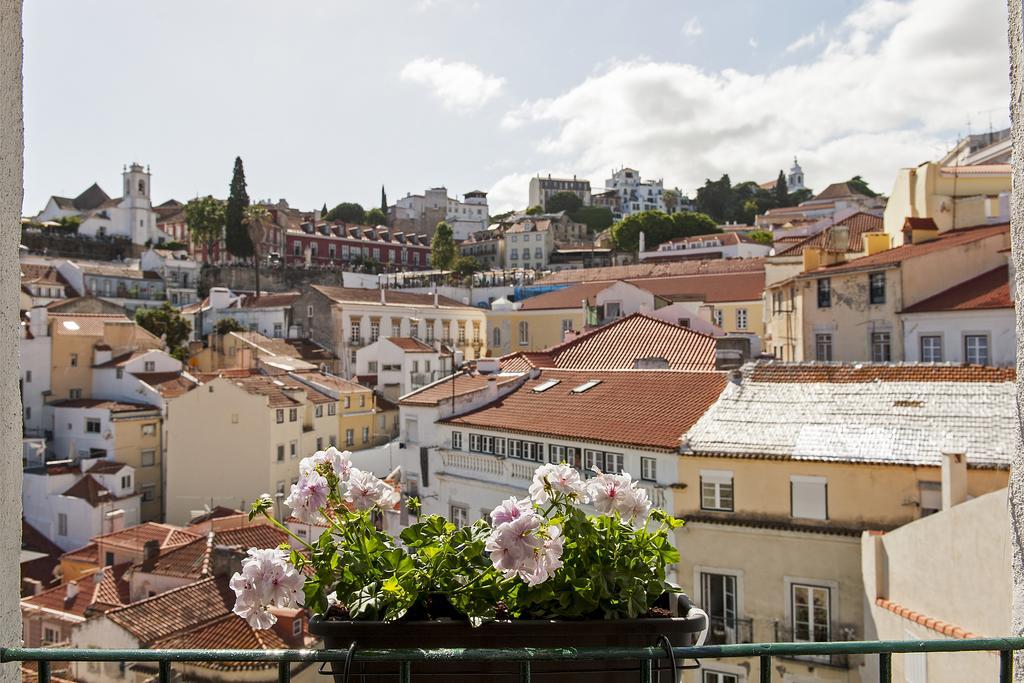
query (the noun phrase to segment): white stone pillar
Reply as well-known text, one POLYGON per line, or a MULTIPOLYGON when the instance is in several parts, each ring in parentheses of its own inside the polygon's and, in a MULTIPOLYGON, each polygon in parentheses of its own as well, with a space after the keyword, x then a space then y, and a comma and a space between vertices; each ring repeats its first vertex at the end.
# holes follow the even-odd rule
MULTIPOLYGON (((18 318, 20 218, 23 194, 22 22, 22 0, 0 0, 0 158, 2 162, 0 169, 0 342, 8 358, 17 354, 19 322, 18 318)), ((0 643, 4 646, 21 645, 20 592, 20 567, 18 553, 12 549, 21 542, 21 403, 18 385, 19 367, 18 363, 6 363, 0 371, 0 447, 6 452, 0 456, 0 492, 3 504, 0 508, 0 539, 9 552, 0 553, 0 643)), ((0 664, 0 683, 14 683, 21 680, 19 664, 0 664)))

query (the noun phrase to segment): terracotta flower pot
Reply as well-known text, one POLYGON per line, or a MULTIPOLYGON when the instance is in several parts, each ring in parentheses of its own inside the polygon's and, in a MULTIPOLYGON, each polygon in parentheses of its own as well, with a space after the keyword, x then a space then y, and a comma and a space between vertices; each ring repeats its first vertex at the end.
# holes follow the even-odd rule
MULTIPOLYGON (((491 622, 475 628, 463 621, 410 621, 388 622, 325 620, 318 616, 310 620, 309 631, 325 640, 325 648, 346 651, 354 640, 358 649, 463 648, 641 647, 660 645, 661 636, 665 636, 674 647, 693 645, 697 635, 708 627, 703 613, 690 611, 692 605, 684 594, 674 595, 673 617, 611 620, 526 620, 491 622)), ((640 660, 568 660, 531 663, 532 680, 556 680, 560 683, 635 683, 640 677, 640 660)), ((466 676, 482 676, 482 680, 515 681, 520 665, 515 662, 413 662, 411 672, 413 681, 466 680, 466 676)), ((399 663, 353 663, 348 683, 393 683, 398 680, 399 663)), ((672 681, 671 661, 665 658, 654 661, 655 681, 672 681)), ((343 663, 337 662, 333 669, 335 683, 344 683, 343 663)))

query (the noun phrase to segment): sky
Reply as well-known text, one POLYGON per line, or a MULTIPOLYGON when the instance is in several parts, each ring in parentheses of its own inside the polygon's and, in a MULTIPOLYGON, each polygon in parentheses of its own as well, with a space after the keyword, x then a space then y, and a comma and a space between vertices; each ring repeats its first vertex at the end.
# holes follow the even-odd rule
POLYGON ((898 169, 941 156, 961 134, 1008 126, 1009 90, 1006 3, 1001 0, 738 0, 599 3, 570 0, 378 0, 367 2, 33 0, 24 6, 26 167, 24 212, 34 215, 51 195, 75 196, 95 180, 110 194, 119 193, 121 168, 134 160, 151 166, 153 201, 227 195, 235 155, 243 158, 250 198, 278 200, 307 210, 351 200, 378 207, 383 184, 390 200, 443 184, 454 197, 479 188, 488 192, 492 213, 526 206, 529 178, 535 174, 578 175, 600 190, 613 169, 626 165, 691 195, 708 178, 768 181, 798 158, 811 188, 861 175, 877 190, 887 194, 898 169))

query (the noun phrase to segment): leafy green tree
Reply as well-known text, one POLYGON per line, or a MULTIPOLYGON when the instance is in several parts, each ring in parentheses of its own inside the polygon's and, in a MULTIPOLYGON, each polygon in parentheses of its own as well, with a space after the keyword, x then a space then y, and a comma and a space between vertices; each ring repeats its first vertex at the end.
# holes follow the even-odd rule
POLYGON ((452 272, 459 277, 466 277, 484 269, 479 261, 474 256, 459 256, 454 259, 451 268, 452 272))
POLYGON ((539 215, 544 213, 544 209, 540 205, 536 205, 527 209, 525 213, 528 215, 539 215))
POLYGON ((662 200, 666 208, 667 213, 672 214, 679 210, 682 198, 682 192, 677 188, 669 188, 662 191, 662 200))
POLYGON ((859 175, 855 175, 854 177, 847 181, 847 184, 854 190, 869 197, 875 197, 879 194, 870 189, 866 181, 859 175))
POLYGON ((356 224, 362 224, 365 219, 366 213, 363 207, 359 203, 343 202, 336 206, 327 213, 326 220, 331 221, 341 221, 345 223, 356 224))
POLYGON ((386 214, 377 208, 373 208, 366 212, 364 219, 366 224, 371 226, 382 225, 386 225, 386 214))
POLYGON ((254 247, 245 225, 245 209, 250 203, 246 188, 246 184, 243 165, 240 157, 236 157, 225 213, 225 241, 227 250, 233 255, 240 258, 250 258, 254 253, 254 247))
POLYGON ((546 211, 550 213, 556 213, 562 211, 566 211, 571 213, 581 208, 583 203, 579 196, 572 192, 566 191, 562 191, 552 195, 547 199, 546 206, 546 211))
POLYGON ((732 188, 731 181, 728 174, 723 174, 719 180, 715 181, 707 179, 702 187, 697 190, 695 202, 697 210, 710 216, 718 223, 725 223, 736 205, 735 197, 732 188))
POLYGON ((234 318, 221 318, 214 326, 214 331, 219 335, 225 335, 231 332, 241 332, 246 329, 234 318))
POLYGON ((496 223, 500 223, 504 221, 514 214, 515 214, 515 210, 512 210, 489 216, 489 222, 492 224, 496 223))
POLYGON ((431 242, 431 266, 437 270, 447 270, 451 268, 455 261, 458 254, 454 241, 452 227, 446 222, 442 221, 437 224, 434 235, 431 242))
POLYGON ((778 175, 774 189, 774 198, 778 207, 783 207, 788 206, 790 201, 787 180, 783 171, 780 169, 778 175))
POLYGON ((212 255, 212 248, 214 244, 224 237, 225 225, 225 207, 223 202, 208 195, 208 196, 194 199, 188 202, 185 207, 186 220, 190 238, 193 244, 205 244, 208 255, 212 255))
POLYGON ((188 338, 191 331, 191 324, 183 318, 179 311, 166 301, 158 308, 140 308, 136 310, 136 322, 142 327, 154 335, 162 338, 166 344, 171 354, 180 359, 187 358, 187 349, 184 345, 188 338))
POLYGON ((796 206, 810 199, 814 196, 812 191, 809 189, 804 188, 804 189, 797 190, 790 194, 790 206, 796 206))
POLYGON ((747 233, 747 237, 752 240, 761 244, 769 245, 769 246, 773 244, 773 237, 771 232, 760 229, 747 233))
POLYGON ((617 249, 624 251, 637 251, 639 247, 639 234, 644 232, 645 240, 645 249, 649 250, 672 237, 673 229, 673 219, 667 214, 660 211, 644 211, 629 215, 611 227, 611 238, 617 249))
POLYGON ((722 232, 713 219, 705 214, 698 212, 685 211, 676 213, 671 216, 673 227, 670 239, 718 233, 722 232))
POLYGON ((614 222, 614 218, 610 209, 606 207, 587 206, 589 207, 582 207, 571 213, 570 217, 573 221, 586 224, 590 233, 595 234, 600 232, 610 227, 614 222))

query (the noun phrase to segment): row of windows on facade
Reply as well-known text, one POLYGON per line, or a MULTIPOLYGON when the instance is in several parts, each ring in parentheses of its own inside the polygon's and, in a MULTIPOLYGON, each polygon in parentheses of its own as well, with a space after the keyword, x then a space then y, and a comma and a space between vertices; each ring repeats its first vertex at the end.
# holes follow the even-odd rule
MULTIPOLYGON (((383 372, 400 372, 402 369, 401 364, 389 364, 387 363, 379 365, 377 361, 368 361, 368 370, 369 374, 377 374, 379 369, 383 372)), ((411 360, 411 373, 415 374, 420 372, 420 360, 411 360)), ((430 373, 433 369, 431 360, 423 360, 423 373, 430 373)))
MULTIPOLYGON (((886 274, 882 272, 868 274, 868 295, 869 303, 873 305, 878 305, 886 303, 886 274)), ((821 278, 817 280, 817 304, 818 308, 830 308, 832 304, 831 278, 821 278)), ((779 300, 781 304, 781 293, 778 293, 779 300)))
MULTIPOLYGON (((73 352, 69 354, 69 367, 79 367, 79 355, 73 352)), ((144 361, 144 372, 155 372, 156 369, 156 365, 155 361, 144 361)), ((124 375, 124 369, 120 367, 116 369, 116 379, 123 379, 124 375)), ((32 380, 32 375, 31 370, 26 370, 25 375, 25 382, 29 384, 32 380)))
MULTIPOLYGON (((535 247, 532 257, 543 262, 544 252, 541 247, 535 247)), ((512 248, 509 255, 510 260, 517 260, 520 258, 518 249, 512 248)), ((529 248, 523 248, 522 257, 525 261, 531 258, 529 248)))
MULTIPOLYGON (((360 321, 351 321, 350 326, 350 343, 358 344, 362 342, 362 326, 360 321)), ((380 322, 371 320, 370 325, 370 343, 378 341, 380 337, 380 322)), ((467 341, 466 330, 466 323, 458 320, 457 327, 457 342, 464 345, 467 341)), ((426 325, 424 338, 427 343, 433 343, 435 339, 433 320, 428 320, 426 325)), ((391 337, 401 337, 401 321, 391 321, 391 337)), ((473 320, 472 325, 474 343, 480 341, 480 323, 473 320)), ((412 336, 419 337, 417 328, 411 328, 412 336)))
MULTIPOLYGON (((545 230, 540 232, 532 233, 534 236, 534 240, 540 242, 544 241, 545 230)), ((518 235, 516 234, 509 235, 509 240, 513 243, 518 242, 518 235)), ((530 241, 530 233, 522 233, 523 242, 527 242, 530 241)), ((537 251, 540 251, 539 247, 537 251)))
MULTIPOLYGON (((350 428, 345 430, 345 446, 351 447, 356 445, 355 429, 350 428)), ((297 459, 298 455, 298 440, 291 440, 288 444, 288 454, 291 460, 297 459)), ((275 459, 277 463, 281 463, 285 461, 285 444, 277 444, 275 459)), ((361 442, 364 446, 370 442, 370 427, 363 427, 361 430, 361 442)), ((337 447, 337 437, 334 433, 327 437, 327 446, 337 447)), ((324 437, 317 437, 315 443, 317 451, 324 450, 324 437)))
MULTIPOLYGON (((393 263, 418 264, 426 264, 428 253, 426 249, 409 251, 404 246, 399 253, 397 249, 385 249, 385 257, 387 261, 393 263)), ((351 247, 343 244, 340 253, 340 259, 347 260, 362 257, 368 257, 381 262, 381 247, 351 247)), ((293 256, 302 257, 304 245, 302 240, 297 239, 292 242, 293 256)), ((334 244, 328 244, 327 258, 332 259, 338 258, 339 253, 334 244)), ((310 241, 310 256, 318 259, 318 242, 310 241)))
MULTIPOLYGON (((970 364, 989 365, 991 360, 989 334, 965 334, 962 341, 964 362, 970 364)), ((921 334, 919 338, 920 362, 944 363, 943 336, 938 334, 921 334)), ((887 332, 874 332, 870 334, 871 357, 872 362, 888 362, 892 361, 891 346, 891 334, 887 332)), ((815 338, 815 359, 819 361, 833 361, 833 335, 829 333, 816 333, 815 338)))
MULTIPOLYGON (((587 477, 594 476, 593 467, 597 468, 604 472, 617 473, 623 471, 623 454, 555 444, 549 444, 469 432, 468 437, 468 452, 515 458, 535 462, 565 463, 582 472, 587 477)), ((654 482, 657 478, 657 461, 655 457, 641 456, 640 479, 654 482)), ((453 450, 463 450, 463 433, 454 430, 451 434, 451 446, 453 450)))
MULTIPOLYGON (((288 422, 296 422, 298 419, 298 408, 288 408, 288 422)), ((276 409, 275 416, 276 423, 280 424, 285 422, 285 409, 276 409)), ((314 415, 318 418, 323 417, 324 413, 324 404, 319 404, 314 406, 314 415)), ((332 402, 327 404, 327 415, 332 416, 337 414, 337 404, 332 402)), ((344 407, 347 409, 351 407, 351 397, 343 396, 344 407)), ((360 395, 360 407, 365 406, 365 395, 360 395)))

